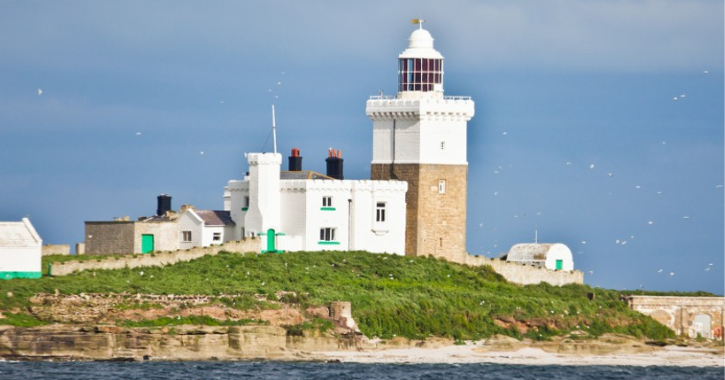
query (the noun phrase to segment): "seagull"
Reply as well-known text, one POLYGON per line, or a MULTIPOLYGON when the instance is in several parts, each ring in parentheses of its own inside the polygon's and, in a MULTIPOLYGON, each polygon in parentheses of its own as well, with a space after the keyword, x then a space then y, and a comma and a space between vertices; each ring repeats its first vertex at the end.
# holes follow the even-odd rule
POLYGON ((707 271, 708 271, 712 268, 710 267, 708 267, 704 270, 707 271))
POLYGON ((613 177, 613 173, 611 172, 609 172, 607 173, 609 177, 613 177))
POLYGON ((658 270, 658 274, 659 273, 663 272, 663 269, 659 269, 661 270, 658 270))
POLYGON ((139 132, 135 132, 137 133, 134 135, 139 136, 143 133, 139 132))
POLYGON ((674 270, 673 272, 672 270, 669 274, 670 276, 674 276, 675 274, 674 270))
POLYGON ((688 219, 691 217, 687 216, 683 216, 683 219, 688 219))
POLYGON ((678 100, 678 97, 675 97, 671 100, 676 101, 678 100))
POLYGON ((704 70, 703 73, 704 74, 709 74, 709 71, 708 70, 704 70))
POLYGON ((653 225, 655 223, 652 221, 648 221, 649 226, 650 225, 653 225))
POLYGON ((590 164, 589 167, 590 169, 594 169, 595 165, 594 164, 590 164))
POLYGON ((686 96, 686 94, 682 94, 681 93, 680 98, 685 98, 686 96))
POLYGON ((38 96, 42 96, 43 92, 43 90, 39 88, 37 91, 38 96))
POLYGON ((503 132, 502 135, 507 135, 507 132, 503 132))
POLYGON ((204 155, 204 151, 200 151, 200 155, 204 155))

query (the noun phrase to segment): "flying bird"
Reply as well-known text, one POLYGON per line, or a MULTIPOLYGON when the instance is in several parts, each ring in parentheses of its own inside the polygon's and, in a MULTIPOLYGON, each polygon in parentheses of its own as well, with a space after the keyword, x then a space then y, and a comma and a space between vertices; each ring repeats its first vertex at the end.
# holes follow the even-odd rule
POLYGON ((39 88, 37 91, 38 96, 41 96, 43 94, 43 90, 39 88))

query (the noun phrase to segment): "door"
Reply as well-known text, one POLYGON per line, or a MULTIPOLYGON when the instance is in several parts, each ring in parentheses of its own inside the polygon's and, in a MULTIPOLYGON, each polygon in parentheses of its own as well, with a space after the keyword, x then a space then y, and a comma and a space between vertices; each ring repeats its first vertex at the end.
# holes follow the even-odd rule
POLYGON ((563 268, 563 260, 556 260, 556 270, 562 270, 563 268))
POLYGON ((154 235, 150 234, 143 234, 142 237, 142 242, 141 253, 149 253, 154 251, 154 235))
POLYGON ((274 229, 268 229, 267 232, 266 236, 267 240, 267 247, 266 252, 270 252, 272 253, 276 252, 275 245, 275 241, 276 237, 274 229))

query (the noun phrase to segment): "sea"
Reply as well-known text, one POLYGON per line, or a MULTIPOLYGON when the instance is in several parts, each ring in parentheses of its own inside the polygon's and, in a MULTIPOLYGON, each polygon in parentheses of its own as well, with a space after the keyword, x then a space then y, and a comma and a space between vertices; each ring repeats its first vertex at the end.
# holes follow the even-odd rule
POLYGON ((352 379, 432 380, 436 379, 449 380, 496 379, 515 380, 542 379, 553 380, 594 379, 598 380, 617 379, 660 380, 679 379, 696 380, 725 379, 723 367, 664 367, 660 366, 640 367, 618 366, 566 366, 550 365, 544 366, 484 364, 369 364, 290 362, 0 362, 0 379, 5 380, 21 379, 26 380, 48 379, 61 380, 101 379, 106 380, 124 379, 193 380, 236 379, 325 379, 343 380, 352 379))

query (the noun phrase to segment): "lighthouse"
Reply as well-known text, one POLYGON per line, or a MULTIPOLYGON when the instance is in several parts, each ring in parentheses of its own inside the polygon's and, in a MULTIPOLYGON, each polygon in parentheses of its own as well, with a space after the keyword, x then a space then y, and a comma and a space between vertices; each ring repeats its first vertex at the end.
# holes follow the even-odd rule
POLYGON ((419 27, 411 33, 408 46, 398 57, 398 93, 391 96, 381 95, 371 96, 366 105, 366 114, 373 122, 373 156, 371 166, 371 180, 402 180, 408 182, 408 190, 406 194, 406 223, 405 254, 411 256, 434 256, 453 260, 463 258, 466 254, 466 217, 468 164, 467 159, 467 123, 474 115, 474 103, 469 96, 444 96, 444 58, 434 47, 434 39, 423 26, 423 20, 413 20, 419 27))

